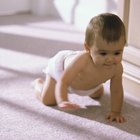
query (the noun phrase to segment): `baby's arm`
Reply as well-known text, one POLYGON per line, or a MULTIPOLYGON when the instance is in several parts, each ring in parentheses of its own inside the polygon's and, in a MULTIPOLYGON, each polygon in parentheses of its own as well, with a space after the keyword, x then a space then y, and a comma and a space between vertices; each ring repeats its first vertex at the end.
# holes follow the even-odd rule
POLYGON ((121 123, 125 122, 125 118, 123 117, 121 113, 123 102, 123 90, 122 81, 122 77, 123 69, 121 64, 117 69, 116 72, 115 76, 111 79, 110 87, 111 95, 111 111, 107 117, 108 120, 110 121, 114 121, 114 120, 119 123, 121 123))
POLYGON ((63 75, 62 76, 57 83, 56 86, 55 94, 57 103, 60 108, 69 109, 75 109, 80 108, 80 106, 76 104, 69 101, 68 96, 68 88, 71 84, 74 79, 77 75, 85 66, 87 62, 86 60, 87 58, 87 54, 85 53, 80 54, 78 57, 76 57, 73 61, 64 71, 63 75))
POLYGON ((68 100, 68 96, 67 92, 68 86, 65 81, 64 81, 60 79, 61 80, 57 83, 56 88, 55 95, 58 107, 62 109, 75 109, 80 108, 80 106, 76 104, 71 102, 68 100))

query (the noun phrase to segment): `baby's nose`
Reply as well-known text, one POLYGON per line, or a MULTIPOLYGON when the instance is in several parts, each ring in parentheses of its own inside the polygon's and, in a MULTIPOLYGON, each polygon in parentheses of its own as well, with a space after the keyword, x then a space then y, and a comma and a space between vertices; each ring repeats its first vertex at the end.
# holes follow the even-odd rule
POLYGON ((113 56, 108 56, 106 59, 106 63, 108 64, 112 64, 114 61, 114 60, 113 56))

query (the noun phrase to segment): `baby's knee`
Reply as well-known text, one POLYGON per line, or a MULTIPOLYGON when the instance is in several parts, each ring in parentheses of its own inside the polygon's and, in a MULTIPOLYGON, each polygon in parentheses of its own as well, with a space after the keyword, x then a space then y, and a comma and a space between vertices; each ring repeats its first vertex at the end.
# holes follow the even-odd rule
POLYGON ((41 101, 44 105, 49 106, 55 106, 56 105, 56 101, 49 100, 43 99, 41 99, 41 101))
POLYGON ((94 99, 98 99, 102 97, 104 92, 104 87, 102 85, 99 89, 89 96, 94 99))

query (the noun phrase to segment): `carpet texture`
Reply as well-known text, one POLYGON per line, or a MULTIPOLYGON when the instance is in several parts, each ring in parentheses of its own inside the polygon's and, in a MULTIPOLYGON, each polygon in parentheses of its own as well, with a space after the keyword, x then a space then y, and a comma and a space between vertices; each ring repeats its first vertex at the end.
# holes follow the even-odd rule
POLYGON ((70 111, 64 112, 59 110, 56 106, 52 107, 48 107, 40 103, 36 98, 33 90, 30 84, 34 79, 40 77, 44 78, 45 75, 42 73, 42 69, 46 66, 48 59, 60 50, 66 49, 77 50, 83 49, 81 43, 80 43, 83 38, 83 33, 77 30, 70 25, 65 24, 60 20, 53 19, 49 17, 38 17, 31 15, 16 15, 14 16, 4 16, 0 17, 0 140, 52 140, 56 139, 63 140, 140 140, 140 100, 136 99, 125 92, 125 97, 124 101, 123 112, 128 121, 124 124, 110 123, 105 120, 105 116, 108 112, 110 108, 109 82, 105 83, 105 95, 99 100, 93 100, 88 97, 81 97, 73 94, 69 95, 70 99, 71 100, 80 104, 84 108, 74 111, 70 111))

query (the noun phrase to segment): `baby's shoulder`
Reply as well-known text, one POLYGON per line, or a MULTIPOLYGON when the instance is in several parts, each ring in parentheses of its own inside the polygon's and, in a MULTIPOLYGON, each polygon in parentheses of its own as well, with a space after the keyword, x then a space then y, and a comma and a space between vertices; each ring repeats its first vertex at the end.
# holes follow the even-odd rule
POLYGON ((91 58, 89 53, 86 51, 81 51, 78 56, 80 59, 87 60, 91 58))
POLYGON ((74 57, 74 61, 87 61, 87 59, 91 58, 88 56, 90 56, 88 52, 84 51, 76 51, 75 55, 72 57, 74 57))
POLYGON ((67 66, 78 67, 76 66, 82 67, 83 66, 84 67, 86 65, 88 57, 88 54, 84 51, 76 51, 72 53, 72 54, 65 58, 64 65, 65 63, 65 68, 69 67, 67 66))
POLYGON ((82 51, 77 57, 78 62, 80 62, 84 64, 85 65, 89 64, 91 62, 91 58, 89 53, 86 51, 82 51))

